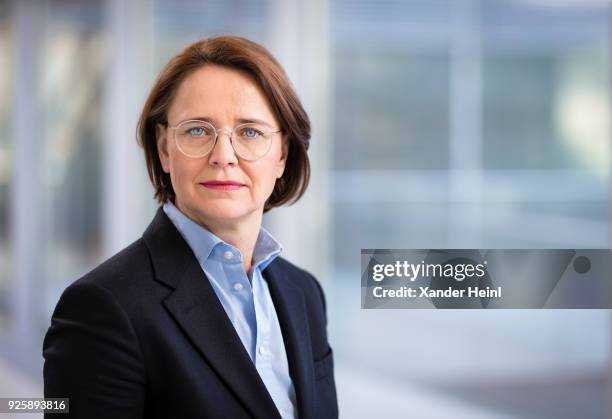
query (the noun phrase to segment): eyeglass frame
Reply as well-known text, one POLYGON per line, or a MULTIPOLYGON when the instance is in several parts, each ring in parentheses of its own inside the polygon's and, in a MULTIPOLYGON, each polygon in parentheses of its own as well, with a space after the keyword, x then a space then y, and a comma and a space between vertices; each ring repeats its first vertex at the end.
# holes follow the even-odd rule
MULTIPOLYGON (((168 122, 165 123, 166 128, 173 130, 173 136, 177 147, 182 154, 190 158, 202 158, 207 156, 215 149, 220 132, 227 132, 229 137, 230 143, 235 154, 242 159, 248 161, 256 161, 266 156, 270 152, 273 137, 271 138, 266 152, 260 156, 254 159, 249 159, 242 156, 235 148, 233 140, 233 136, 236 131, 236 129, 246 125, 255 125, 258 123, 248 122, 238 125, 231 129, 229 128, 221 128, 217 129, 213 124, 207 121, 199 119, 188 119, 182 121, 175 125, 172 125, 168 122), (180 146, 177 138, 176 131, 180 126, 190 122, 201 122, 209 125, 215 133, 215 137, 209 151, 200 156, 193 156, 186 153, 180 146)), ((283 132, 282 128, 268 133, 271 135, 283 132)))

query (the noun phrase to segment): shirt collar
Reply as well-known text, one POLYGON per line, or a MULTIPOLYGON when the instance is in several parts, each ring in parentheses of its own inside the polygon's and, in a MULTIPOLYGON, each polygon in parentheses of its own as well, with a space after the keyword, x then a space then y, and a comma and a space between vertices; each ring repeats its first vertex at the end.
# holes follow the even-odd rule
MULTIPOLYGON (((225 242, 220 238, 188 217, 177 208, 172 202, 168 200, 164 203, 163 208, 164 211, 186 241, 194 253, 199 262, 203 263, 210 259, 224 263, 242 263, 242 256, 237 248, 225 242), (234 257, 229 258, 225 257, 228 251, 233 253, 234 257)), ((251 265, 255 268, 258 267, 262 271, 280 254, 283 248, 281 244, 266 230, 261 226, 254 248, 251 265)))

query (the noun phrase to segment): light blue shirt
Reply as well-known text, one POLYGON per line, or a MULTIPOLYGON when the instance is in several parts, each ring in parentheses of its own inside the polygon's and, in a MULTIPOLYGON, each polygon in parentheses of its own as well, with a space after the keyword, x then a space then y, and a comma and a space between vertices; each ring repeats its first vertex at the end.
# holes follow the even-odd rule
POLYGON ((294 387, 289 374, 288 362, 280 326, 267 283, 261 273, 281 252, 283 246, 262 227, 257 238, 252 257, 252 266, 248 273, 244 272, 242 255, 238 249, 224 241, 186 216, 172 202, 168 201, 164 204, 163 209, 193 251, 249 355, 283 419, 296 417, 296 397, 294 387))

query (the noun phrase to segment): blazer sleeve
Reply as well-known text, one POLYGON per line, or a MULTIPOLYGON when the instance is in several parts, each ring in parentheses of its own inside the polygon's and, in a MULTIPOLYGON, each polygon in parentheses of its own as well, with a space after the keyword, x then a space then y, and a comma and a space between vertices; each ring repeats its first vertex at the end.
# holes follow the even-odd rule
MULTIPOLYGON (((77 281, 64 291, 53 313, 51 323, 43 342, 44 374, 44 397, 69 397, 69 418, 104 418, 131 419, 143 417, 146 378, 138 340, 128 317, 113 294, 101 285, 91 281, 77 281)), ((45 414, 45 418, 57 416, 45 414)))

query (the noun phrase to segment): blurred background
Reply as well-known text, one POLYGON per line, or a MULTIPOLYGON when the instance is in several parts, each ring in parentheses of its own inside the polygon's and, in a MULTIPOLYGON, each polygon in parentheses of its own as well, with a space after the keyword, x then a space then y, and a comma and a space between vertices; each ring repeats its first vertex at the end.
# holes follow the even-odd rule
POLYGON ((610 41, 611 3, 604 0, 255 0, 99 0, 0 0, 0 397, 42 397, 42 341, 60 293, 70 283, 143 234, 156 209, 142 154, 135 140, 136 121, 148 91, 165 62, 187 44, 209 35, 232 34, 245 36, 265 45, 285 67, 313 121, 311 154, 314 176, 308 193, 298 204, 270 212, 264 223, 284 245, 287 258, 317 275, 327 294, 330 339, 334 350, 341 418, 612 418, 611 321, 609 310, 501 310, 497 311, 425 310, 360 310, 360 248, 611 248, 610 171, 610 41))

